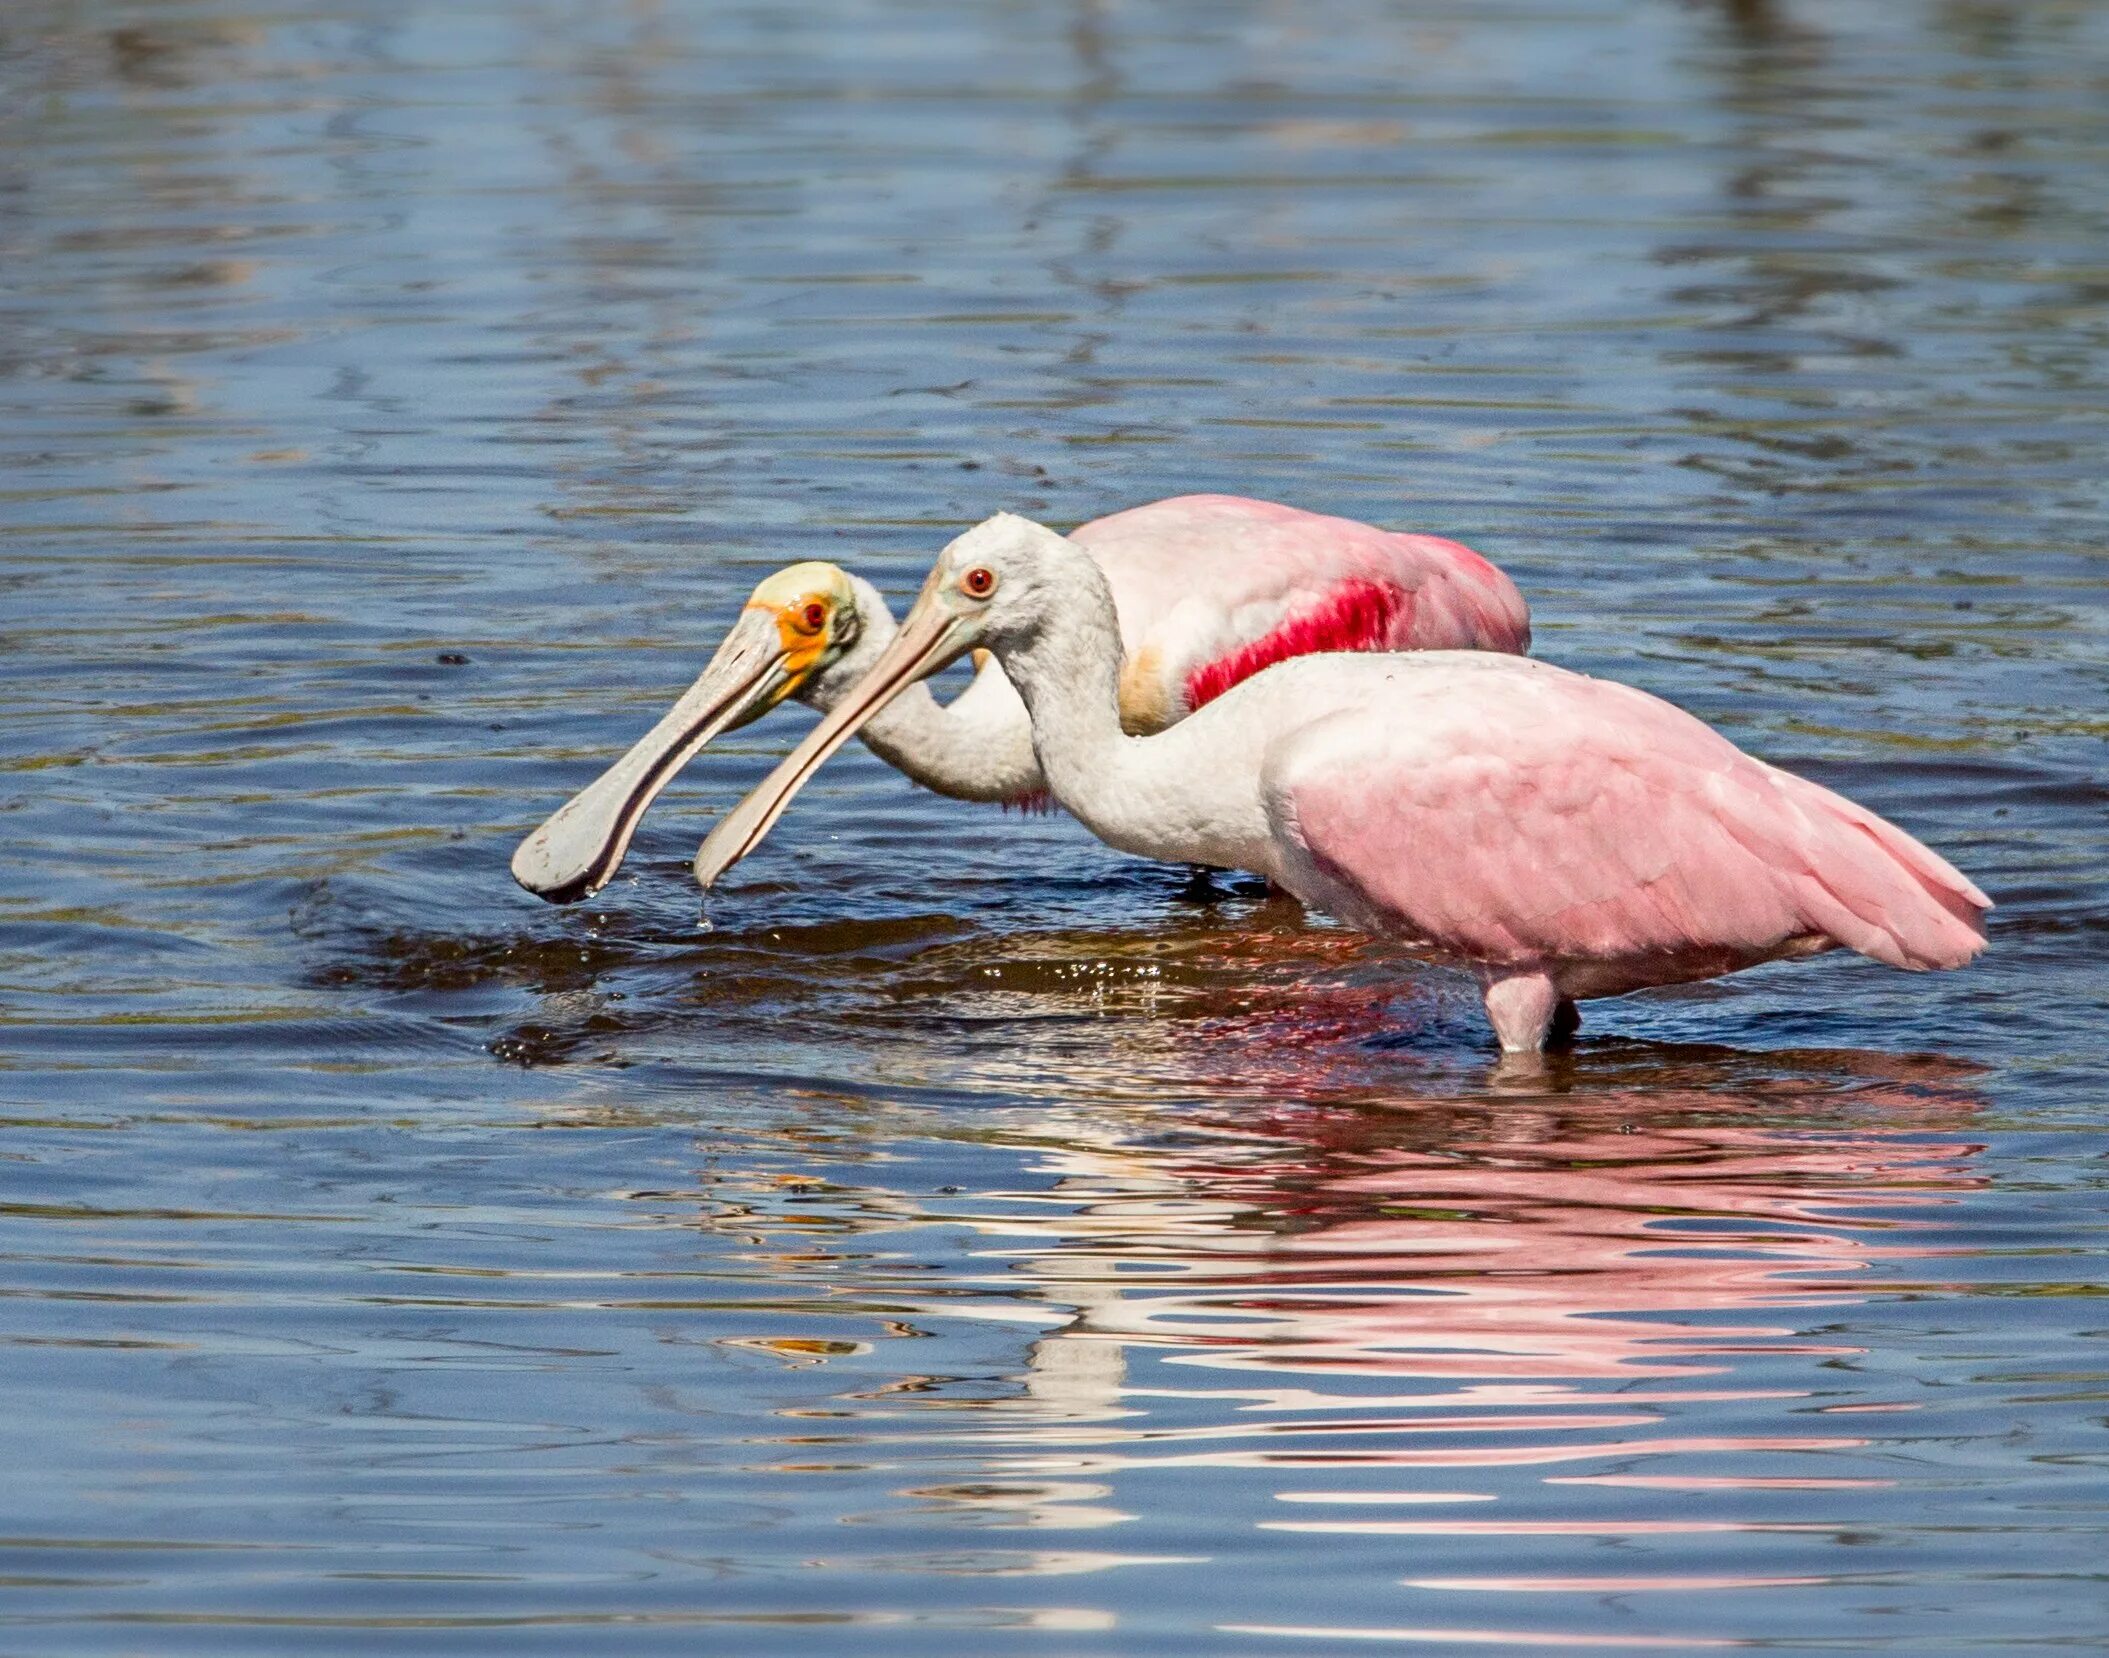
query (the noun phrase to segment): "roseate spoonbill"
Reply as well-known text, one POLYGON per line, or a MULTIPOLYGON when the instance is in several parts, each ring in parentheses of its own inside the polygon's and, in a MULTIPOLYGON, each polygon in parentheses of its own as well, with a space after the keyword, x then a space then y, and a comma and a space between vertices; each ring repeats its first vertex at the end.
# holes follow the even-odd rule
MULTIPOLYGON (((1448 648, 1521 652, 1530 644, 1527 606, 1509 578, 1464 545, 1238 497, 1197 495, 1164 500, 1088 522, 1070 536, 1095 559, 1114 595, 1124 656, 1118 679, 1121 723, 1137 733, 1162 729, 1274 661, 1312 651, 1448 648)), ((761 583, 702 675, 646 737, 521 842, 510 867, 522 887, 559 904, 591 895, 615 875, 643 812, 674 775, 715 736, 753 720, 789 696, 828 710, 863 678, 895 633, 892 614, 875 587, 829 563, 790 565, 761 583)), ((864 741, 884 759, 927 788, 959 799, 1024 803, 1045 798, 1028 716, 999 667, 985 661, 972 684, 947 707, 920 684, 863 727, 864 741)))
POLYGON ((1846 947, 1901 968, 1959 967, 1981 951, 1988 898, 1948 863, 1898 829, 1835 793, 1748 756, 1700 721, 1650 694, 1527 658, 1460 652, 1306 656, 1269 667, 1162 734, 1128 736, 1118 718, 1119 638, 1105 578, 1077 548, 1031 521, 1002 513, 953 541, 871 674, 708 837, 695 867, 705 888, 756 845, 814 769, 893 695, 978 644, 996 654, 1030 711, 1036 751, 1053 796, 1106 843, 1145 856, 1248 869, 1363 930, 1386 933, 1475 972, 1503 1050, 1528 1053, 1577 1026, 1576 1002, 1846 947))

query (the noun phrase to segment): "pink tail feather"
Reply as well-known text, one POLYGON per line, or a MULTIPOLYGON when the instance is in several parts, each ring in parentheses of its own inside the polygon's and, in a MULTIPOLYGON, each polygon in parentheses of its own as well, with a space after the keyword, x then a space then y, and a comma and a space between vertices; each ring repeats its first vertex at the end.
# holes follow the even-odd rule
POLYGON ((1831 902, 1816 906, 1829 913, 1810 916, 1847 946, 1893 966, 1917 970, 1960 967, 1985 948, 1984 915, 1993 907, 1989 898, 1947 861, 1897 827, 1828 790, 1800 778, 1791 778, 1796 798, 1816 832, 1809 847, 1809 875, 1831 902))

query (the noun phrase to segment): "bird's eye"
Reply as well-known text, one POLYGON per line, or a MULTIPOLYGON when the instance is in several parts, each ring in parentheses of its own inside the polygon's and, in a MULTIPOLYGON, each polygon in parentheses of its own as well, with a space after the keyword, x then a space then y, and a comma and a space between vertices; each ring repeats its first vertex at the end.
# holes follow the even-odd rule
POLYGON ((969 595, 978 598, 988 598, 996 588, 996 575, 986 567, 974 567, 967 571, 961 579, 962 590, 969 595))
POLYGON ((804 630, 809 633, 819 633, 826 624, 828 613, 826 606, 818 601, 812 601, 804 606, 800 617, 804 630))

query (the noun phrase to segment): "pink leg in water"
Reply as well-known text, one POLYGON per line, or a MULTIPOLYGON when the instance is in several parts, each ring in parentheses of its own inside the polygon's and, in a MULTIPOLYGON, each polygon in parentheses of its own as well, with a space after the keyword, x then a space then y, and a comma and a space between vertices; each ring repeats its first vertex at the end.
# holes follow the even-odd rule
POLYGON ((1485 1008, 1504 1052, 1527 1053, 1542 1051, 1550 1037, 1565 1040, 1579 1029, 1579 1014, 1574 1002, 1563 997, 1550 977, 1542 973, 1525 973, 1487 980, 1484 991, 1485 1008))

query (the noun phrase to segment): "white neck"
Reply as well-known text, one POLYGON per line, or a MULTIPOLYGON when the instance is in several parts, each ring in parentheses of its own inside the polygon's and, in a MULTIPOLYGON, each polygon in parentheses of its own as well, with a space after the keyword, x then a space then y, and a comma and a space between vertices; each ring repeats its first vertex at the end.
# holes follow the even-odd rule
MULTIPOLYGON (((938 703, 927 682, 915 682, 862 727, 860 737, 875 754, 919 784, 939 794, 962 800, 1011 802, 1039 793, 1046 787, 1035 755, 1029 716, 1000 668, 991 660, 949 706, 938 703)), ((860 682, 897 631, 895 620, 880 593, 861 577, 849 577, 858 597, 860 632, 853 646, 798 693, 799 699, 826 713, 860 682)))
POLYGON ((1123 647, 1111 592, 1096 565, 1081 552, 1060 562, 1061 601, 1042 608, 1027 627, 989 640, 1030 713, 1032 741, 1046 784, 1056 800, 1109 845, 1147 857, 1209 863, 1273 873, 1272 845, 1249 744, 1226 744, 1218 721, 1194 717, 1154 736, 1132 737, 1122 729, 1118 692, 1123 647))

